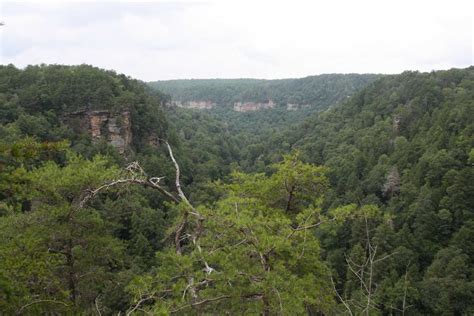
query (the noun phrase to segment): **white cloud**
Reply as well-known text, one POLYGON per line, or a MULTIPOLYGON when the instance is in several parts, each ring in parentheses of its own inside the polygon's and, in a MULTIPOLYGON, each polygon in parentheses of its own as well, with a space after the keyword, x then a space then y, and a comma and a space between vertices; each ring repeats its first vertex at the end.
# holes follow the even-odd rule
POLYGON ((0 28, 1 64, 13 63, 18 66, 40 63, 90 64, 124 73, 145 80, 180 78, 216 78, 247 77, 270 78, 295 77, 332 72, 359 72, 396 73, 405 70, 428 70, 470 66, 473 62, 473 5, 468 1, 359 1, 214 1, 202 3, 194 1, 180 2, 111 2, 1 2, 0 19, 7 24, 0 28))

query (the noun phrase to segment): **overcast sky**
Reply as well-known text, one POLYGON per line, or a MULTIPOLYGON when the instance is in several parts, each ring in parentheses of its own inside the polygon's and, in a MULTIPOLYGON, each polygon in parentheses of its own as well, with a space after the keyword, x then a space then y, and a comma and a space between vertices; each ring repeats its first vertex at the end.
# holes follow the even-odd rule
POLYGON ((353 0, 297 1, 171 1, 137 2, 130 1, 60 2, 37 1, 33 2, 11 2, 0 0, 0 19, 5 25, 0 27, 1 63, 23 67, 29 64, 47 63, 76 64, 86 63, 123 73, 144 80, 195 78, 276 78, 299 77, 324 73, 397 73, 407 70, 427 71, 457 67, 466 67, 473 64, 473 17, 474 7, 469 0, 421 1, 353 0))

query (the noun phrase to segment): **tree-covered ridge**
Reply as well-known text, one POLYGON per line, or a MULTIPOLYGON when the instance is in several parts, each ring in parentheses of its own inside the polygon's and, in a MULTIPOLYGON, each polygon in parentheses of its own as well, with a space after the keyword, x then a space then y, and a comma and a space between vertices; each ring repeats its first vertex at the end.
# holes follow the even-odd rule
MULTIPOLYGON (((388 313, 393 308, 401 309, 402 303, 392 295, 405 291, 404 312, 435 314, 459 314, 473 312, 474 284, 474 249, 468 235, 473 235, 474 213, 473 187, 474 181, 473 163, 474 131, 474 67, 428 73, 408 72, 395 76, 387 76, 375 82, 338 107, 314 116, 297 129, 290 131, 282 138, 288 140, 294 148, 299 148, 308 161, 327 166, 332 189, 325 202, 327 209, 349 203, 377 205, 390 220, 380 222, 371 228, 380 251, 393 254, 377 272, 378 289, 374 301, 388 313)), ((368 253, 368 245, 353 241, 360 233, 357 226, 346 226, 334 236, 324 237, 328 260, 338 272, 342 292, 348 300, 358 297, 358 287, 350 284, 359 282, 349 270, 345 254, 368 253)))
POLYGON ((0 92, 8 101, 12 98, 18 98, 18 104, 26 110, 33 112, 53 111, 57 113, 89 109, 94 110, 114 109, 118 110, 132 106, 138 101, 142 101, 148 97, 151 92, 142 82, 112 71, 103 70, 89 65, 68 66, 62 65, 44 65, 28 66, 22 70, 10 65, 0 67, 0 92))
POLYGON ((310 105, 318 109, 324 109, 346 98, 366 85, 380 77, 380 75, 366 74, 362 75, 358 74, 326 74, 296 79, 264 80, 254 79, 201 79, 161 81, 149 82, 150 86, 170 95, 174 100, 183 101, 202 100, 214 102, 219 105, 231 105, 235 102, 266 102, 271 99, 277 104, 286 106, 287 104, 310 105))
MULTIPOLYGON (((346 187, 356 187, 357 180, 366 177, 370 174, 371 168, 383 162, 397 167, 400 176, 407 172, 416 174, 422 187, 425 183, 440 184, 433 179, 441 180, 442 176, 424 178, 425 173, 429 171, 426 165, 423 170, 417 171, 416 166, 426 162, 428 156, 435 155, 448 156, 459 163, 451 166, 459 168, 470 165, 467 161, 473 144, 472 134, 473 94, 474 67, 462 70, 455 70, 426 73, 408 72, 395 76, 388 76, 377 81, 361 91, 348 101, 333 109, 314 115, 299 127, 288 132, 285 137, 291 142, 292 148, 301 148, 309 159, 315 163, 326 164, 332 167, 333 172, 339 172, 340 184, 339 192, 344 192, 346 187), (343 170, 358 170, 355 174, 343 170)), ((365 192, 376 194, 383 201, 389 200, 382 193, 366 188, 365 192)), ((444 172, 437 167, 433 172, 444 172)))
POLYGON ((75 134, 65 122, 65 117, 72 113, 85 112, 97 110, 113 113, 128 111, 131 117, 135 149, 143 144, 145 137, 152 134, 163 136, 167 129, 167 123, 161 108, 168 98, 157 91, 153 91, 144 83, 113 71, 108 71, 87 65, 70 66, 58 65, 50 65, 28 66, 24 69, 19 69, 12 65, 2 66, 0 68, 0 122, 3 128, 7 126, 11 129, 17 129, 19 133, 37 137, 42 140, 51 140, 70 139, 78 146, 86 150, 88 139, 82 135, 75 134))

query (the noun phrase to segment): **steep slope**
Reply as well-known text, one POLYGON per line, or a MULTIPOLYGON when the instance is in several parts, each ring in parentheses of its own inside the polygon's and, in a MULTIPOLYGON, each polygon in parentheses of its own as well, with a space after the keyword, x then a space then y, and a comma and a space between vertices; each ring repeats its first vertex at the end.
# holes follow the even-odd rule
MULTIPOLYGON (((371 226, 367 233, 375 236, 372 246, 377 245, 380 252, 393 256, 377 268, 373 281, 379 286, 374 300, 386 313, 393 312, 392 306, 401 309, 401 299, 394 299, 394 294, 405 286, 407 304, 412 306, 409 311, 414 314, 462 313, 473 311, 474 291, 474 249, 468 235, 474 233, 474 167, 474 67, 429 73, 407 72, 400 75, 385 77, 373 83, 340 106, 314 116, 299 127, 281 136, 295 149, 299 149, 308 161, 329 166, 332 190, 325 202, 326 208, 353 203, 361 205, 376 204, 384 215, 379 222, 371 226)), ((354 222, 352 226, 346 226, 334 236, 325 236, 327 256, 338 273, 345 297, 355 299, 359 295, 353 273, 348 270, 347 258, 368 246, 366 242, 359 243, 357 236, 364 233, 365 224, 354 222)))
MULTIPOLYGON (((217 153, 209 160, 218 161, 227 161, 226 166, 219 166, 219 175, 224 176, 228 173, 230 162, 238 163, 246 171, 261 170, 268 162, 263 154, 264 144, 275 134, 300 123, 312 113, 325 109, 348 97, 381 76, 377 75, 339 74, 328 74, 297 79, 268 80, 244 79, 175 80, 151 82, 150 86, 170 95, 172 99, 167 111, 178 135, 186 135, 182 140, 183 145, 189 147, 192 153, 194 148, 206 149, 207 155, 200 155, 201 158, 208 157, 208 153, 217 153), (222 146, 222 140, 227 144, 223 147, 234 149, 225 152, 215 149, 222 146), (188 130, 190 125, 197 126, 193 131, 188 130), (209 121, 213 127, 209 128, 209 121), (258 165, 253 162, 259 160, 258 165)), ((279 156, 271 160, 277 161, 279 156)))
MULTIPOLYGON (((335 108, 313 116, 298 128, 288 132, 286 136, 294 148, 300 148, 312 162, 328 164, 339 172, 340 183, 339 192, 344 192, 346 188, 359 186, 357 181, 368 175, 373 167, 379 163, 380 156, 387 156, 387 163, 396 165, 401 175, 406 170, 414 171, 417 165, 427 153, 435 154, 444 150, 455 160, 465 160, 460 166, 465 165, 472 143, 472 119, 473 109, 472 88, 474 71, 472 67, 464 70, 456 70, 427 73, 407 72, 400 75, 382 78, 361 91, 348 101, 335 108), (349 158, 350 164, 357 173, 348 173, 342 161, 349 158)), ((380 192, 366 188, 365 193, 377 194, 381 200, 385 201, 380 192)), ((426 178, 421 184, 428 183, 426 178)))
MULTIPOLYGON (((227 119, 233 115, 246 119, 238 120, 218 120, 219 107, 209 112, 195 112, 195 125, 204 126, 210 121, 216 122, 215 128, 206 130, 214 135, 228 135, 239 150, 228 156, 234 168, 272 172, 267 166, 280 159, 282 153, 298 150, 305 161, 329 167, 330 190, 323 201, 323 209, 328 210, 353 203, 372 210, 361 218, 356 217, 335 231, 320 235, 327 260, 334 270, 336 286, 342 296, 350 302, 364 302, 367 293, 361 292, 361 282, 351 270, 369 260, 369 248, 377 248, 377 258, 383 260, 372 266, 371 281, 374 285, 370 294, 373 307, 383 313, 402 312, 412 314, 466 313, 473 310, 474 292, 474 249, 468 236, 474 233, 473 167, 474 157, 474 67, 428 73, 410 72, 384 77, 372 83, 344 102, 326 111, 314 114, 302 124, 279 120, 278 108, 254 113, 227 112, 227 119)), ((201 133, 197 146, 210 138, 201 133)), ((351 306, 354 313, 362 312, 364 307, 351 306)), ((367 278, 369 266, 365 265, 365 283, 367 278)), ((178 112, 191 113, 185 109, 174 109, 178 112)))

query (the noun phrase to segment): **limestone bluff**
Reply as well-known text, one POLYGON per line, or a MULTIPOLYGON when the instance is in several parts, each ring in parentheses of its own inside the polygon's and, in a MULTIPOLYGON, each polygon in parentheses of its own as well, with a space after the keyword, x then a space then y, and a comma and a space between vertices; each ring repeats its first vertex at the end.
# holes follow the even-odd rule
POLYGON ((117 149, 123 155, 132 142, 132 133, 130 112, 128 111, 115 112, 107 110, 82 110, 80 111, 73 112, 66 114, 63 118, 63 122, 70 127, 77 133, 86 133, 90 135, 93 142, 97 142, 104 140, 117 149))

